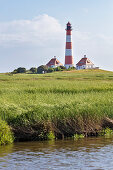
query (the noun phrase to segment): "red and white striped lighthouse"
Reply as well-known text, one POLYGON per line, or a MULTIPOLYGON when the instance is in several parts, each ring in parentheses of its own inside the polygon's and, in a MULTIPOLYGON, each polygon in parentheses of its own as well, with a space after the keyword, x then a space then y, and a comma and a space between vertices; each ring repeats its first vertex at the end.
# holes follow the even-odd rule
POLYGON ((66 32, 66 42, 65 57, 65 66, 68 70, 69 67, 73 67, 74 66, 73 59, 72 43, 72 27, 70 23, 70 22, 67 23, 66 32))

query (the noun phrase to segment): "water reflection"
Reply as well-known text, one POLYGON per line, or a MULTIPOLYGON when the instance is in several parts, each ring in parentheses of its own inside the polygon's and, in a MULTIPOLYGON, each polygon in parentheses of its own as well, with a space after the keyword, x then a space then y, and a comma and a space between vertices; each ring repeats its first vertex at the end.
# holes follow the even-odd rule
POLYGON ((11 169, 21 169, 28 170, 33 169, 31 170, 38 169, 84 169, 82 170, 89 169, 104 169, 111 170, 113 166, 112 160, 113 150, 113 139, 108 139, 104 138, 100 137, 102 138, 90 138, 77 140, 66 140, 50 141, 34 142, 30 142, 16 143, 12 145, 5 146, 1 146, 0 149, 0 169, 8 170, 11 169))

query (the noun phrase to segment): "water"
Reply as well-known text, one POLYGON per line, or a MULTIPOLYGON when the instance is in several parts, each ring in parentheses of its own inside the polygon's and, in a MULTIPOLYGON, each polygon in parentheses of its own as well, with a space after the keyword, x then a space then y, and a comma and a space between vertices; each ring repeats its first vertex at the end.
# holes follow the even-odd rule
POLYGON ((35 170, 39 169, 48 170, 48 169, 53 170, 51 169, 56 170, 56 169, 60 170, 71 170, 75 169, 80 170, 112 170, 113 168, 113 139, 99 138, 90 138, 86 139, 81 139, 76 141, 72 140, 63 140, 53 141, 35 142, 31 142, 15 143, 12 145, 4 146, 0 146, 0 169, 7 170, 35 170))

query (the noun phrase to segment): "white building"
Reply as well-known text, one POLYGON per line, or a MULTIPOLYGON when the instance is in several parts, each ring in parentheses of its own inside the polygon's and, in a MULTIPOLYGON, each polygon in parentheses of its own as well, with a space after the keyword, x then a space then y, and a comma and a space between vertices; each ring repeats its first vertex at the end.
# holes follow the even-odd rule
POLYGON ((84 55, 84 59, 83 57, 76 65, 76 69, 78 70, 83 69, 91 69, 95 68, 94 64, 85 56, 87 55, 84 55))
POLYGON ((63 66, 62 62, 61 64, 60 62, 56 57, 55 55, 54 58, 52 58, 47 64, 46 63, 47 67, 55 68, 59 66, 63 66))

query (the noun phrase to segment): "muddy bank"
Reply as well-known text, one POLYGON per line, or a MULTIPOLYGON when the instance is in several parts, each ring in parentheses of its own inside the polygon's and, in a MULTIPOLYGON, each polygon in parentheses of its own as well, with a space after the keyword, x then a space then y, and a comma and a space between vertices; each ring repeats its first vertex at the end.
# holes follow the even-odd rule
POLYGON ((52 131, 55 136, 56 139, 63 139, 65 138, 74 136, 74 134, 82 134, 86 137, 94 136, 98 136, 101 131, 106 128, 108 128, 113 129, 113 120, 107 117, 106 117, 96 122, 95 120, 91 121, 91 120, 86 119, 83 121, 79 121, 75 119, 66 120, 62 121, 58 120, 60 121, 47 122, 40 122, 31 125, 23 126, 12 127, 12 131, 13 131, 15 137, 15 141, 32 141, 43 140, 47 140, 49 132, 52 131))

